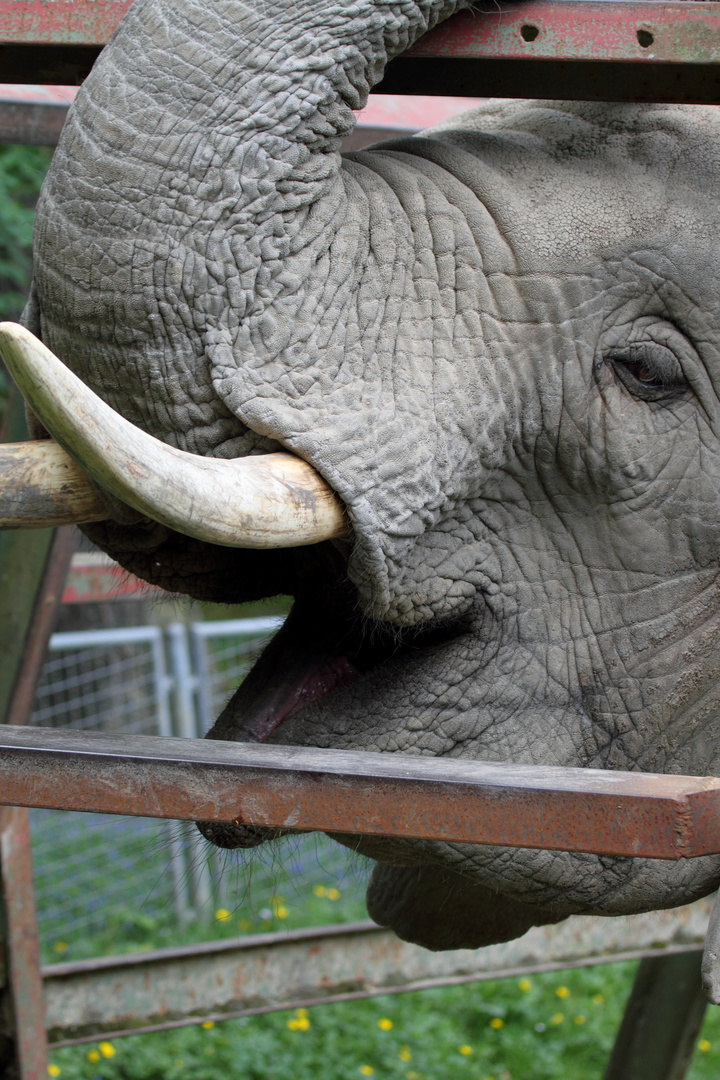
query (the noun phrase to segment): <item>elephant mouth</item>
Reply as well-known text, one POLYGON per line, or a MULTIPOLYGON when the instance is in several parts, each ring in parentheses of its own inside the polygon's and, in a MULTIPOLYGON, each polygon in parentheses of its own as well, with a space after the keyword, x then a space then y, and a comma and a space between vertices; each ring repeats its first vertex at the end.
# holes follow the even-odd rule
MULTIPOLYGON (((250 670, 206 737, 213 739, 248 742, 284 741, 282 728, 286 721, 321 701, 329 716, 332 711, 332 695, 388 664, 439 648, 466 630, 466 618, 404 629, 363 619, 359 612, 354 588, 344 575, 344 560, 331 545, 325 545, 323 580, 315 579, 315 588, 306 581, 286 620, 250 670)), ((248 848, 278 835, 268 829, 203 822, 197 824, 205 838, 222 848, 248 848)))
POLYGON ((391 630, 374 627, 370 637, 366 628, 335 623, 319 625, 317 619, 308 619, 304 604, 297 604, 276 637, 254 666, 230 704, 236 723, 239 712, 242 718, 234 734, 234 740, 261 742, 269 738, 285 721, 311 704, 360 679, 368 672, 404 654, 437 647, 461 631, 455 626, 431 626, 401 636, 391 630))

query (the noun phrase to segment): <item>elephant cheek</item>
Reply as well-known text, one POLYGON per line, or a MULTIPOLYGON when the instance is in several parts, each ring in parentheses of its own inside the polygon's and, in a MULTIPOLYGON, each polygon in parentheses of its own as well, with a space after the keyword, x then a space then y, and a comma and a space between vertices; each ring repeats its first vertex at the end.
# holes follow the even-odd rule
POLYGON ((472 949, 518 938, 532 927, 560 922, 565 915, 521 903, 502 893, 496 893, 447 869, 429 866, 399 867, 378 863, 373 871, 367 894, 367 907, 371 918, 380 925, 390 927, 401 939, 433 951, 465 948, 472 949))

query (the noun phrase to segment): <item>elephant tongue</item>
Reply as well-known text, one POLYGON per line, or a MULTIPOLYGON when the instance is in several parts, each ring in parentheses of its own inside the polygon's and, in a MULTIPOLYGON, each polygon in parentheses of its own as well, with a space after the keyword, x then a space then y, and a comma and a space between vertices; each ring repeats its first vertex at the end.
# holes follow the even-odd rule
POLYGON ((317 656, 305 669, 289 679, 285 678, 274 687, 269 699, 251 713, 243 716, 241 731, 245 741, 263 742, 271 733, 287 719, 311 703, 331 692, 353 682, 360 676, 360 672, 346 656, 317 656))
POLYGON ((337 623, 334 628, 326 616, 296 606, 279 632, 267 647, 223 711, 208 737, 234 741, 263 742, 287 719, 311 703, 359 678, 362 672, 338 645, 337 623))

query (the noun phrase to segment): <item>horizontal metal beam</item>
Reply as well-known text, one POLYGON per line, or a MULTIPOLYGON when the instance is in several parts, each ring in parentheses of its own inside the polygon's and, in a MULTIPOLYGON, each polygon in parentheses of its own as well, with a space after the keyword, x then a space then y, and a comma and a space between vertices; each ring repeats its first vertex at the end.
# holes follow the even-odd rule
POLYGON ((229 822, 288 830, 418 838, 619 855, 676 859, 720 852, 720 783, 719 779, 523 765, 310 748, 43 729, 20 729, 0 726, 0 803, 15 805, 190 820, 229 822))
POLYGON ((507 97, 536 97, 575 100, 647 101, 720 104, 720 3, 640 0, 523 0, 519 3, 490 5, 482 13, 473 8, 445 21, 388 66, 384 78, 374 91, 392 94, 412 93, 507 97))
POLYGON ((513 3, 486 4, 482 12, 476 7, 461 12, 442 23, 423 37, 403 55, 410 57, 451 57, 457 59, 480 59, 624 61, 641 65, 674 62, 693 64, 716 63, 720 60, 720 3, 688 0, 620 0, 520 0, 513 3))
MULTIPOLYGON (((720 3, 712 0, 526 0, 511 4, 503 1, 459 14, 441 24, 390 65, 376 92, 477 96, 535 96, 597 100, 720 102, 720 3)), ((0 79, 9 82, 81 82, 127 8, 131 0, 67 0, 62 4, 50 4, 45 0, 0 0, 0 79)))
POLYGON ((701 949, 711 909, 709 899, 677 910, 621 918, 573 917, 556 926, 533 928, 521 939, 476 950, 458 950, 435 953, 401 941, 391 932, 369 922, 249 936, 241 939, 47 966, 43 971, 48 1036, 55 1045, 151 1030, 310 1005, 579 966, 701 949))

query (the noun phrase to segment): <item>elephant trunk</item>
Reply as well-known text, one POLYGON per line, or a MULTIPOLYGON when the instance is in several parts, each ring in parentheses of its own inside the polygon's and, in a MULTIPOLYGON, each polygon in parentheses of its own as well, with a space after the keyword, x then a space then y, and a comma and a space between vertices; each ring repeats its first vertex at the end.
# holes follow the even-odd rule
POLYGON ((170 422, 159 405, 147 405, 147 387, 127 388, 147 378, 147 367, 161 379, 177 365, 187 368, 199 408, 209 413, 210 376, 207 354, 212 349, 216 365, 251 339, 273 348, 285 333, 283 302, 291 307, 311 269, 327 250, 346 209, 339 147, 387 62, 442 18, 467 5, 467 0, 415 0, 390 6, 378 0, 339 3, 328 0, 231 0, 209 4, 202 0, 137 0, 91 72, 73 107, 40 200, 34 237, 39 336, 92 386, 99 368, 137 368, 137 377, 99 392, 121 400, 125 414, 172 442, 182 424, 170 422))

